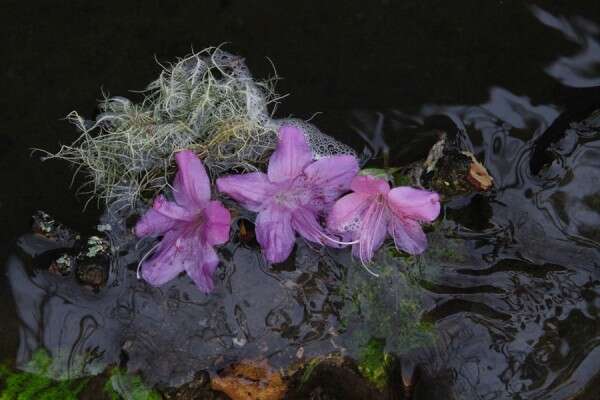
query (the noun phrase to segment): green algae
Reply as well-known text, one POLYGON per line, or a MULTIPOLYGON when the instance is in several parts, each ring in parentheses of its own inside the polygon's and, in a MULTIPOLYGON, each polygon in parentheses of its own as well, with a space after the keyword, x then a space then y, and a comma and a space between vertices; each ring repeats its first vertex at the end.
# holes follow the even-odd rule
POLYGON ((319 358, 313 358, 305 365, 303 373, 300 380, 300 387, 301 387, 308 382, 314 371, 321 361, 321 359, 319 358))
MULTIPOLYGON (((56 375, 56 362, 44 349, 34 352, 31 360, 25 367, 26 371, 15 370, 9 367, 8 363, 0 364, 0 400, 78 400, 90 382, 90 378, 66 379, 53 379, 56 375)), ((104 384, 104 397, 113 400, 161 400, 162 396, 157 392, 147 387, 139 376, 127 373, 117 368, 109 370, 109 375, 104 384)))
POLYGON ((78 399, 81 392, 85 387, 88 379, 66 380, 57 381, 48 377, 53 363, 52 359, 46 351, 42 350, 38 350, 34 354, 31 361, 27 364, 27 369, 35 372, 14 371, 5 364, 0 365, 0 379, 1 385, 0 400, 74 400, 78 399))
POLYGON ((358 364, 359 370, 363 376, 381 390, 385 388, 388 378, 387 372, 392 359, 391 355, 385 351, 385 339, 371 338, 360 350, 358 364))
POLYGON ((341 288, 340 294, 345 300, 340 315, 341 327, 350 333, 349 346, 360 356, 362 350, 369 342, 374 337, 385 340, 387 352, 398 354, 402 354, 418 348, 433 344, 435 340, 435 331, 433 325, 421 319, 424 309, 421 299, 422 288, 416 285, 418 279, 415 265, 419 259, 411 257, 398 257, 385 261, 386 257, 379 257, 378 261, 384 261, 376 266, 379 278, 373 278, 360 269, 354 268, 349 270, 345 281, 341 288))
POLYGON ((122 399, 127 400, 161 400, 162 396, 157 392, 147 387, 139 376, 127 373, 127 372, 117 368, 116 368, 111 371, 111 375, 104 386, 104 390, 111 400, 118 400, 122 399))
POLYGON ((360 170, 358 174, 362 176, 371 176, 377 178, 388 180, 393 182, 394 174, 400 169, 398 168, 365 168, 360 170))
POLYGON ((399 173, 395 173, 393 176, 395 186, 411 186, 414 184, 413 180, 414 179, 409 176, 404 174, 399 173))

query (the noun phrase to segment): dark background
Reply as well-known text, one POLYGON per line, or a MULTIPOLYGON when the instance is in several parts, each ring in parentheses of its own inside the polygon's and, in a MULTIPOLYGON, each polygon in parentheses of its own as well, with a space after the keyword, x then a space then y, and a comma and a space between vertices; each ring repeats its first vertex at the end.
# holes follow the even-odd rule
MULTIPOLYGON (((161 72, 155 60, 169 61, 205 47, 229 42, 225 49, 243 56, 256 77, 267 77, 272 71, 268 56, 284 79, 278 84, 279 93, 291 93, 279 109, 279 115, 310 116, 316 110, 325 114, 313 121, 326 131, 344 131, 343 116, 351 109, 397 108, 407 112, 418 110, 423 103, 479 104, 487 99, 489 86, 497 85, 509 88, 514 94, 530 96, 533 103, 552 102, 564 95, 564 90, 540 69, 561 55, 573 54, 577 48, 559 34, 536 21, 526 2, 489 0, 457 1, 383 1, 245 1, 223 0, 111 2, 81 1, 47 1, 29 2, 4 0, 0 6, 1 70, 2 94, 0 98, 0 257, 2 263, 16 237, 29 229, 31 212, 41 208, 73 228, 84 231, 95 223, 99 212, 93 204, 85 213, 81 212, 85 199, 76 197, 69 185, 73 169, 59 160, 41 163, 38 156, 30 156, 32 146, 55 151, 61 143, 70 143, 78 132, 62 118, 75 108, 87 117, 94 117, 101 89, 112 95, 130 95, 127 90, 142 89, 161 72)), ((548 11, 565 16, 580 15, 600 22, 599 0, 534 2, 548 11)), ((0 322, 0 355, 14 352, 17 338, 9 338, 1 332, 9 327, 0 322)), ((4 282, 0 301, 11 302, 4 282)))

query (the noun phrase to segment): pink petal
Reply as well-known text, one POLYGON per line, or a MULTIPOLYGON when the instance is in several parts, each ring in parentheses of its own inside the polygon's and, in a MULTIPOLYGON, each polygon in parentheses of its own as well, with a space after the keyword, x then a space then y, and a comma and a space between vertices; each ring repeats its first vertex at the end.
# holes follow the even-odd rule
POLYGON ((303 170, 311 183, 315 184, 315 188, 318 189, 325 203, 334 201, 342 194, 350 190, 350 184, 358 171, 358 164, 355 158, 351 156, 335 156, 321 159, 310 164, 303 170))
POLYGON ((279 182, 292 179, 299 175, 307 164, 312 161, 312 153, 301 130, 292 126, 282 126, 279 130, 279 139, 277 147, 271 156, 268 167, 268 177, 271 182, 279 182))
POLYGON ((323 244, 324 233, 323 229, 317 220, 317 216, 314 212, 303 207, 299 207, 293 211, 291 221, 293 229, 306 239, 314 243, 323 244))
POLYGON ((386 236, 389 219, 388 211, 385 205, 382 201, 376 201, 371 203, 364 215, 358 236, 359 243, 353 246, 353 254, 359 257, 364 264, 372 259, 375 252, 382 244, 386 236))
POLYGON ((178 169, 173 185, 175 199, 178 204, 186 208, 202 208, 206 202, 210 200, 211 191, 209 178, 203 165, 199 158, 190 150, 184 150, 176 153, 175 157, 178 169))
POLYGON ((219 191, 228 195, 232 198, 237 201, 245 208, 252 211, 257 212, 264 206, 264 202, 271 190, 272 185, 269 181, 266 174, 259 172, 237 175, 232 175, 218 178, 216 182, 219 191))
POLYGON ((376 197, 361 193, 350 193, 336 201, 329 214, 327 220, 327 227, 333 231, 341 233, 355 231, 360 228, 361 220, 363 215, 369 206, 371 201, 376 197))
POLYGON ((189 253, 189 243, 181 239, 182 234, 182 230, 172 230, 166 233, 152 257, 142 263, 141 270, 142 277, 150 284, 154 286, 159 286, 173 279, 185 269, 185 263, 189 253))
POLYGON ((197 216, 192 210, 184 208, 177 204, 173 202, 168 201, 163 195, 159 195, 154 199, 153 206, 153 210, 167 218, 178 221, 184 221, 188 222, 193 220, 197 216))
POLYGON ((295 235, 291 223, 291 215, 289 211, 275 206, 272 206, 260 212, 257 217, 255 229, 257 240, 265 254, 267 260, 273 263, 283 262, 291 253, 295 242, 295 235))
POLYGON ((398 187, 391 190, 388 195, 389 205, 396 215, 411 218, 420 221, 432 221, 436 219, 440 212, 440 201, 438 193, 407 187, 398 187))
POLYGON ((199 243, 196 244, 197 248, 195 252, 195 262, 186 264, 186 271, 188 275, 194 282, 199 289, 205 293, 211 292, 214 288, 213 275, 219 263, 219 258, 216 252, 210 245, 199 243))
POLYGON ((418 222, 410 219, 404 219, 394 218, 389 227, 389 232, 391 236, 393 236, 395 244, 398 249, 414 255, 422 253, 427 248, 427 240, 426 236, 418 222))
POLYGON ((210 245, 217 245, 222 244, 228 241, 231 219, 229 210, 223 206, 221 202, 217 201, 210 201, 206 208, 204 210, 204 240, 210 245))
POLYGON ((134 231, 137 237, 161 235, 173 228, 175 221, 151 208, 137 221, 134 231))
POLYGON ((351 190, 360 193, 375 195, 376 194, 387 194, 390 190, 390 186, 388 182, 384 179, 378 178, 371 176, 357 176, 352 180, 351 185, 351 190))

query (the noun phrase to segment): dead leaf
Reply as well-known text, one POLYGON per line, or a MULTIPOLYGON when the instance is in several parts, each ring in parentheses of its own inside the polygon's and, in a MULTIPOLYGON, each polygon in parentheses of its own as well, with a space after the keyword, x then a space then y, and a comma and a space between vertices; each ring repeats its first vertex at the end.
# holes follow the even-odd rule
POLYGON ((461 152, 471 158, 471 163, 467 177, 467 179, 477 190, 482 191, 487 191, 492 187, 493 183, 493 178, 489 174, 487 170, 475 157, 472 153, 464 151, 465 152, 461 152))
POLYGON ((223 392, 233 400, 279 400, 283 398, 287 390, 287 386, 280 373, 271 369, 265 361, 258 362, 254 361, 242 361, 226 369, 218 376, 211 381, 211 386, 213 390, 223 392))

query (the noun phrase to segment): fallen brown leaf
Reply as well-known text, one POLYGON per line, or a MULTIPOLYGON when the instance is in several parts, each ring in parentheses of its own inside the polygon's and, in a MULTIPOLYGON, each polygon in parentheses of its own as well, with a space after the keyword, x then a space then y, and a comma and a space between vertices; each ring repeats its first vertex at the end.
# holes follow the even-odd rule
POLYGON ((211 381, 211 386, 213 390, 220 391, 224 393, 234 400, 281 400, 287 391, 287 386, 280 373, 271 369, 268 365, 266 361, 241 361, 225 370, 211 381))
POLYGON ((471 158, 471 162, 468 174, 467 179, 477 190, 482 191, 487 191, 492 187, 493 183, 493 178, 489 174, 487 170, 475 157, 472 153, 468 152, 462 152, 466 155, 471 158))

